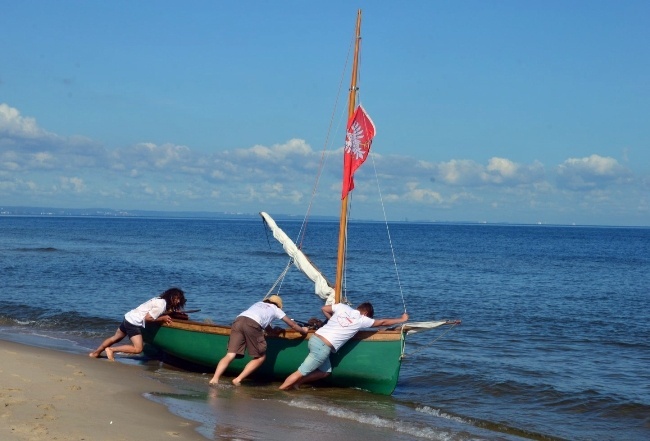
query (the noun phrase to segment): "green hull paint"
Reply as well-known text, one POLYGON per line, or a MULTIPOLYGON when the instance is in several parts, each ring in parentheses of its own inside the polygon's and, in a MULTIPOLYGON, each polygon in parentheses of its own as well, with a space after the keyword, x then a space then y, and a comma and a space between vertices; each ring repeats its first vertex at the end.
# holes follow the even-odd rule
MULTIPOLYGON (((398 332, 389 332, 389 338, 373 339, 378 333, 377 331, 363 331, 355 338, 346 343, 337 353, 331 355, 332 373, 325 382, 333 386, 358 388, 379 394, 390 395, 396 387, 400 370, 403 341, 403 335, 398 332)), ((185 329, 172 326, 153 326, 145 329, 144 336, 145 342, 181 360, 214 370, 219 360, 225 355, 229 336, 229 328, 219 327, 227 332, 215 333, 210 330, 215 326, 195 323, 193 329, 185 329)), ((252 376, 259 379, 282 381, 297 369, 309 353, 306 338, 287 338, 267 336, 267 357, 264 363, 252 376)), ((244 358, 234 360, 225 373, 236 376, 250 359, 247 354, 244 358)))

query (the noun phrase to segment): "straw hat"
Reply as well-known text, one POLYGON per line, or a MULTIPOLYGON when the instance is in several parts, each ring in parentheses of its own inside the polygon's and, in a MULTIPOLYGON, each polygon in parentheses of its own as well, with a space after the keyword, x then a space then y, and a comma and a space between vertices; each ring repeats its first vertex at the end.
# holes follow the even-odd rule
POLYGON ((282 309, 283 303, 281 297, 277 295, 270 295, 266 300, 271 303, 275 304, 278 308, 282 309))

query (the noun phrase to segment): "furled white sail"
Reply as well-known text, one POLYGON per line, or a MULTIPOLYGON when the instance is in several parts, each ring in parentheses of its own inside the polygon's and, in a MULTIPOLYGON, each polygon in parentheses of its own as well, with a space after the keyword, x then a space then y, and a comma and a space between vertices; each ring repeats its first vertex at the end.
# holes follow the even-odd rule
POLYGON ((287 255, 291 257, 295 266, 315 284, 315 292, 321 299, 326 300, 326 304, 334 304, 334 288, 329 285, 326 279, 322 274, 312 263, 289 237, 280 229, 272 218, 265 212, 259 212, 271 230, 275 239, 281 243, 287 255))

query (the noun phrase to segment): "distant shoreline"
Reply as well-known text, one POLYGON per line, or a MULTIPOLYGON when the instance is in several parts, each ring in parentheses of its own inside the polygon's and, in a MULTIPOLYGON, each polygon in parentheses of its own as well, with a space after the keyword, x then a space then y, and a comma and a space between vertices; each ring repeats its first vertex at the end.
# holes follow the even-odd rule
MULTIPOLYGON (((73 217, 96 218, 145 218, 178 219, 242 220, 260 220, 259 213, 225 212, 191 211, 122 210, 97 208, 87 208, 83 209, 43 207, 0 206, 0 217, 73 217)), ((647 229, 650 225, 622 225, 572 224, 556 224, 539 222, 535 223, 520 223, 473 221, 450 221, 415 219, 387 221, 391 224, 424 224, 447 225, 475 225, 498 226, 529 226, 552 227, 623 228, 647 229)), ((304 216, 272 213, 274 219, 284 221, 302 221, 304 216)), ((312 221, 331 222, 338 222, 338 218, 334 216, 323 216, 313 215, 309 217, 312 221)), ((384 221, 368 219, 357 219, 351 218, 350 223, 375 223, 384 221)))

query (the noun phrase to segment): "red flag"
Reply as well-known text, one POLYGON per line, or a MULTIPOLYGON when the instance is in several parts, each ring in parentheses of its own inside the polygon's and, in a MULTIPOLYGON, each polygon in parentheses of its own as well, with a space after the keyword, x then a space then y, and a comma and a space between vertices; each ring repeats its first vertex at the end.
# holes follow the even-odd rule
POLYGON ((348 124, 344 152, 343 184, 342 185, 342 198, 343 200, 354 187, 353 177, 354 173, 366 159, 369 153, 372 141, 375 135, 375 127, 372 121, 365 111, 362 106, 358 106, 348 124))

